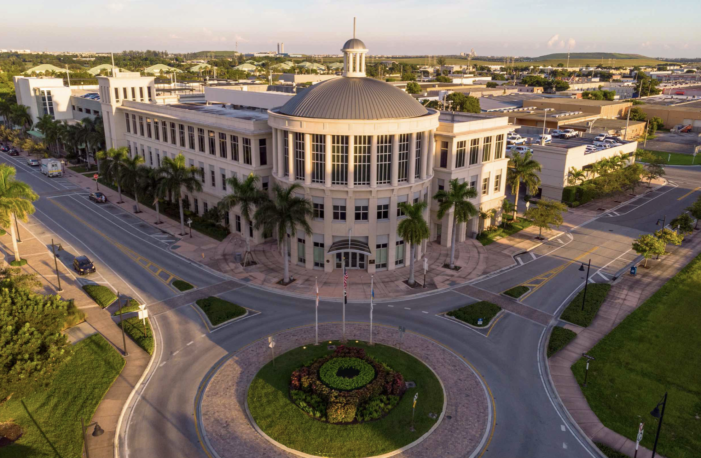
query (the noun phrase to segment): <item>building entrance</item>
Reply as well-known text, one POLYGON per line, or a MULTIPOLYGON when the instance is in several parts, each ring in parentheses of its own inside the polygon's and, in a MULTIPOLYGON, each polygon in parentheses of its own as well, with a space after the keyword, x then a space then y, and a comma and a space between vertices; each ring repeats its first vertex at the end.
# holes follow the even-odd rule
POLYGON ((367 263, 367 257, 365 254, 354 252, 337 252, 335 255, 336 264, 336 268, 339 269, 343 268, 344 262, 346 269, 359 269, 363 270, 366 269, 367 263))

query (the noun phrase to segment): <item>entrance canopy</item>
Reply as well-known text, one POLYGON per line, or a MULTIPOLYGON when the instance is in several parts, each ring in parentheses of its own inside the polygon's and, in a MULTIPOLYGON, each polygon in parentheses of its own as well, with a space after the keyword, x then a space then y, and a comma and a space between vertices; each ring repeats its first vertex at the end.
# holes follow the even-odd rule
POLYGON ((352 240, 345 239, 334 242, 329 248, 328 254, 332 254, 340 252, 353 252, 367 255, 371 255, 370 249, 367 243, 357 240, 352 240))

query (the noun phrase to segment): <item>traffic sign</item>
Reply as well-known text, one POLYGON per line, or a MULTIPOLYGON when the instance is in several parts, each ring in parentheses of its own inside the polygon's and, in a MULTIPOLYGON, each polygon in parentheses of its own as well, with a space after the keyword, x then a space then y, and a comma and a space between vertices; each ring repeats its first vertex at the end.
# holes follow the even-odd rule
POLYGON ((93 177, 94 180, 96 180, 100 177, 99 176, 98 174, 94 174, 93 177))

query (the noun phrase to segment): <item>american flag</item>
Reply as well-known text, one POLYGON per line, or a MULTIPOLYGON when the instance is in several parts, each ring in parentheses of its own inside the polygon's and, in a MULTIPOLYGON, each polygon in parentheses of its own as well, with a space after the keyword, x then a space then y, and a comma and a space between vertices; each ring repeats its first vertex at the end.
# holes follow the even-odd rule
POLYGON ((348 288, 347 287, 348 277, 348 272, 346 271, 344 271, 344 289, 348 288))

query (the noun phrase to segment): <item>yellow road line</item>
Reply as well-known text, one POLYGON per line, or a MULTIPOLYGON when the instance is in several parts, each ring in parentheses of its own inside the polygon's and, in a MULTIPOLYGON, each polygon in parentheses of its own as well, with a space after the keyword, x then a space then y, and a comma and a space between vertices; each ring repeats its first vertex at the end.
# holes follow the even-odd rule
POLYGON ((114 240, 104 233, 92 225, 58 202, 54 199, 50 199, 49 201, 77 220, 102 237, 132 259, 160 281, 177 292, 181 292, 170 284, 173 279, 182 280, 182 279, 137 253, 131 249, 114 240), (169 278, 165 281, 160 275, 161 271, 167 274, 169 278), (151 265, 157 268, 157 273, 150 269, 151 265))
POLYGON ((544 273, 530 279, 519 285, 520 286, 525 286, 531 288, 529 292, 520 297, 519 301, 524 300, 537 291, 569 266, 582 258, 598 249, 598 247, 594 247, 586 252, 564 264, 544 273))
POLYGON ((678 197, 678 202, 679 201, 685 198, 695 192, 699 190, 701 190, 701 187, 697 187, 683 196, 679 198, 678 197))
POLYGON ((192 303, 191 306, 194 310, 205 326, 208 332, 211 332, 211 330, 208 324, 207 325, 207 320, 206 318, 200 310, 198 305, 195 304, 197 303, 192 303))
POLYGON ((497 323, 500 320, 505 316, 505 313, 504 313, 497 318, 490 327, 486 335, 486 337, 489 337, 490 334, 497 323))

